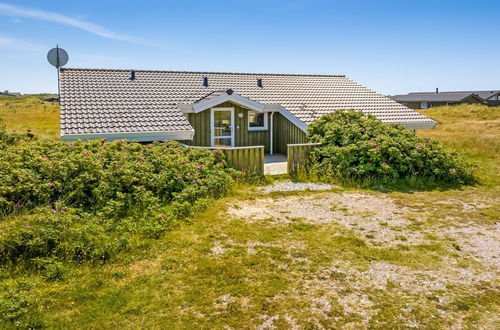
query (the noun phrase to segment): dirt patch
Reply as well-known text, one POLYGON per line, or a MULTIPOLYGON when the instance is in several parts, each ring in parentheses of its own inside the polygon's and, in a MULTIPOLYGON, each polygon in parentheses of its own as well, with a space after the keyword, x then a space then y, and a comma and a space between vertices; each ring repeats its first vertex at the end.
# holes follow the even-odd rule
MULTIPOLYGON (((426 224, 417 229, 409 219, 419 217, 415 210, 397 205, 394 200, 386 196, 356 192, 341 193, 323 193, 319 195, 301 196, 292 196, 272 198, 267 197, 251 201, 241 201, 227 210, 231 216, 244 219, 250 222, 256 222, 264 220, 274 223, 287 225, 297 220, 319 225, 329 223, 335 223, 351 230, 359 237, 365 239, 367 243, 380 246, 411 245, 430 242, 426 237, 431 236, 448 241, 460 253, 466 254, 488 267, 500 270, 500 224, 487 225, 470 222, 466 223, 454 222, 446 219, 433 225, 426 224)), ((446 204, 451 201, 441 201, 446 204)))
MULTIPOLYGON (((500 225, 483 225, 471 222, 459 224, 448 219, 439 219, 429 222, 424 218, 425 212, 398 205, 394 200, 386 195, 357 192, 327 192, 307 196, 265 197, 250 201, 240 201, 227 211, 231 216, 252 223, 265 221, 273 225, 286 226, 299 221, 319 226, 335 224, 349 230, 369 244, 385 247, 422 244, 437 239, 449 249, 449 255, 445 256, 441 266, 434 269, 415 269, 386 262, 370 262, 368 269, 360 270, 345 260, 337 260, 331 266, 308 272, 308 264, 306 260, 300 271, 308 273, 302 279, 300 287, 280 296, 272 297, 275 302, 295 295, 298 299, 307 301, 306 308, 314 324, 320 325, 319 320, 331 320, 334 314, 353 319, 353 327, 370 327, 380 312, 377 299, 399 299, 401 303, 402 327, 418 327, 420 322, 414 318, 414 312, 424 306, 435 309, 432 313, 454 328, 462 328, 467 311, 453 309, 456 297, 452 288, 459 288, 459 293, 477 297, 485 290, 500 291, 498 284, 500 264, 500 225), (480 263, 471 265, 471 258, 480 263)), ((284 321, 283 316, 265 315, 261 328, 273 328, 273 323, 284 321)), ((294 240, 270 244, 286 249, 288 244, 296 245, 294 240)), ((248 254, 255 253, 259 243, 246 244, 248 254)), ((474 203, 474 208, 482 208, 481 204, 474 203)), ((295 265, 303 261, 292 259, 295 265)))
POLYGON ((500 224, 479 226, 474 223, 467 223, 454 226, 443 227, 441 234, 449 237, 455 240, 457 249, 466 253, 476 260, 487 266, 492 267, 496 269, 500 269, 500 224))
POLYGON ((353 193, 325 193, 320 195, 306 196, 293 196, 274 198, 264 198, 255 200, 251 202, 244 201, 240 202, 229 209, 228 213, 234 217, 241 218, 251 222, 266 220, 277 223, 290 224, 297 218, 312 224, 337 223, 352 230, 361 237, 366 237, 369 241, 379 244, 395 245, 404 242, 413 244, 424 241, 423 233, 407 229, 410 222, 403 216, 410 210, 397 206, 390 198, 355 192, 353 193))
MULTIPOLYGON (((461 318, 459 313, 445 312, 446 307, 453 303, 454 299, 452 295, 444 294, 449 285, 467 287, 472 293, 480 294, 481 290, 474 288, 476 284, 495 281, 496 273, 475 273, 468 269, 452 266, 430 271, 414 270, 384 262, 373 262, 367 271, 361 271, 348 264, 336 264, 317 273, 310 279, 304 280, 301 290, 308 293, 308 298, 313 306, 318 301, 323 302, 322 315, 328 315, 332 308, 330 301, 335 300, 341 305, 345 316, 355 315, 361 318, 361 323, 367 327, 373 317, 377 312, 374 299, 380 291, 389 294, 394 293, 394 299, 401 299, 404 303, 406 311, 410 314, 413 309, 418 308, 422 300, 433 299, 442 306, 443 317, 453 322, 461 318)), ((411 319, 407 319, 406 327, 411 327, 411 319)), ((500 291, 497 285, 496 290, 500 291)))

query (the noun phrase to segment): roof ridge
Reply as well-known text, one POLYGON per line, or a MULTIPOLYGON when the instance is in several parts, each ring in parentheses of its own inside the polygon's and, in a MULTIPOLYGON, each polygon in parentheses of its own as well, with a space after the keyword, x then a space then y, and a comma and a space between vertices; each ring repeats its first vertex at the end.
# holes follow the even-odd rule
POLYGON ((410 92, 406 94, 398 94, 394 96, 397 96, 414 94, 436 94, 455 93, 471 93, 490 92, 492 93, 499 92, 500 90, 462 90, 458 91, 439 91, 439 93, 434 92, 436 91, 418 92, 410 92))
MULTIPOLYGON (((262 73, 254 72, 256 73, 248 72, 234 72, 212 71, 199 71, 177 70, 139 70, 133 69, 136 72, 147 72, 170 73, 184 73, 207 74, 215 74, 248 75, 264 75, 287 76, 300 76, 323 77, 346 77, 345 75, 333 74, 310 74, 288 73, 262 73)), ((74 71, 109 71, 128 72, 132 69, 121 69, 99 68, 61 68, 62 72, 67 70, 74 71)))

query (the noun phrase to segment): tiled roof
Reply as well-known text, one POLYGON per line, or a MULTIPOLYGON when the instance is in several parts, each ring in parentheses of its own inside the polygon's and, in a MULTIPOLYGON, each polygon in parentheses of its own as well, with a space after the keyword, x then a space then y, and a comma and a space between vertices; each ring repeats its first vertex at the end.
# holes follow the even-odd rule
POLYGON ((61 134, 80 134, 122 132, 173 131, 192 130, 192 127, 178 108, 179 104, 191 104, 204 98, 213 96, 228 89, 232 89, 236 93, 265 104, 280 104, 305 123, 309 123, 320 116, 338 109, 354 109, 375 115, 384 122, 391 123, 433 124, 432 120, 416 112, 341 75, 258 74, 201 72, 165 71, 135 71, 135 80, 130 80, 130 70, 90 69, 64 69, 61 74, 61 134), (203 77, 208 77, 208 87, 203 86, 203 77), (257 78, 262 79, 263 88, 257 86, 257 78))
POLYGON ((435 93, 437 92, 416 92, 410 93, 403 95, 396 95, 389 97, 392 99, 399 102, 426 102, 424 101, 433 102, 459 102, 472 95, 476 96, 483 100, 487 99, 495 95, 500 92, 499 90, 493 90, 489 91, 450 91, 435 93))

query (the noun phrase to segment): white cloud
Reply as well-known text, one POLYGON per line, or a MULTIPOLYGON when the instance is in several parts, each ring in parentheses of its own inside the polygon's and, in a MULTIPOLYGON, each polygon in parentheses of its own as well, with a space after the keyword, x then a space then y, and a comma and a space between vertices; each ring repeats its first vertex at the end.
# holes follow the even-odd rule
POLYGON ((101 26, 84 20, 63 15, 53 12, 11 5, 6 3, 0 3, 0 15, 15 17, 32 18, 64 25, 74 27, 105 38, 124 41, 146 45, 152 45, 130 36, 116 33, 101 26))
POLYGON ((8 49, 26 51, 33 51, 37 52, 45 50, 47 47, 17 39, 14 39, 6 37, 0 35, 0 49, 8 49))

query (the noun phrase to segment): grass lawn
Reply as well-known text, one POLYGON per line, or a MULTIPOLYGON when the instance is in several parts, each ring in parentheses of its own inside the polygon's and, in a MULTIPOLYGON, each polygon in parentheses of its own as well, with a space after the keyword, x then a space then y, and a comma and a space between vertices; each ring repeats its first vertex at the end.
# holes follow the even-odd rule
MULTIPOLYGON (((213 203, 204 211, 185 221, 159 239, 145 239, 107 264, 65 264, 56 280, 22 265, 4 265, 0 267, 0 317, 11 315, 15 322, 4 327, 93 328, 350 328, 498 328, 500 312, 499 259, 500 243, 498 225, 500 213, 500 109, 477 106, 457 106, 424 110, 423 113, 441 122, 436 130, 420 131, 421 135, 436 138, 460 150, 476 165, 481 184, 461 189, 407 192, 384 192, 337 187, 328 191, 276 192, 266 193, 253 186, 237 187, 231 195, 213 203)), ((50 137, 57 136, 57 110, 35 99, 23 101, 19 111, 9 102, 0 99, 0 113, 9 127, 19 130, 30 129, 50 137), (37 116, 25 117, 30 108, 27 104, 48 106, 46 110, 31 108, 37 116), (44 124, 42 113, 52 114, 49 124, 44 124), (34 120, 18 122, 20 117, 34 120)))

